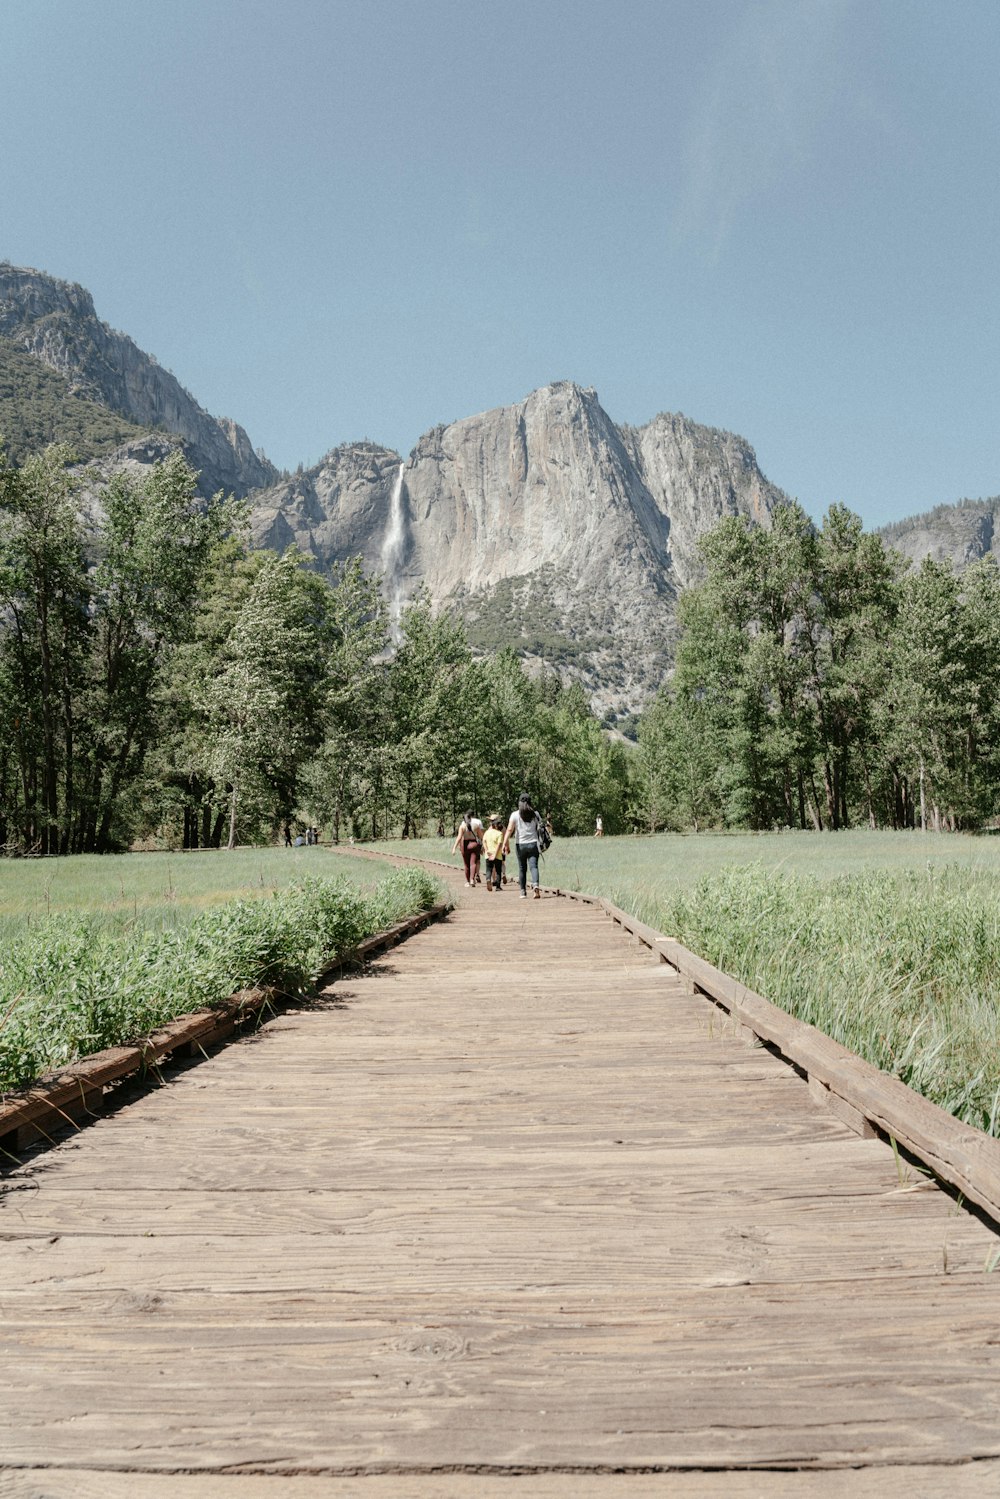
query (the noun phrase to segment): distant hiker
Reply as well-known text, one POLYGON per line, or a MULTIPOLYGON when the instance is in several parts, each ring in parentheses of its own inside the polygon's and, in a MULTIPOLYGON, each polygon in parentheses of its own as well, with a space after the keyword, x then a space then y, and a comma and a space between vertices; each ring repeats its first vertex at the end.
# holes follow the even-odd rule
POLYGON ((471 886, 479 881, 479 861, 483 831, 483 825, 470 808, 462 820, 453 846, 452 853, 460 848, 465 869, 466 885, 471 886))
POLYGON ((503 850, 506 854, 513 837, 518 858, 520 897, 527 898, 527 876, 530 870, 534 899, 540 899, 538 862, 541 818, 534 808, 527 793, 522 792, 517 808, 511 814, 504 837, 503 850))
POLYGON ((314 840, 312 826, 306 828, 305 839, 306 845, 312 847, 314 840))
POLYGON ((603 821, 602 817, 599 813, 596 818, 595 827, 595 837, 603 837, 603 821))
POLYGON ((285 847, 292 847, 292 838, 289 823, 284 823, 284 843, 285 847))
POLYGON ((499 891, 501 887, 503 868, 501 853, 504 838, 501 819, 497 814, 490 814, 489 826, 484 833, 482 843, 486 867, 486 889, 488 894, 493 890, 499 891))
POLYGON ((297 834, 294 840, 294 847, 299 848, 303 846, 304 840, 301 834, 297 834))

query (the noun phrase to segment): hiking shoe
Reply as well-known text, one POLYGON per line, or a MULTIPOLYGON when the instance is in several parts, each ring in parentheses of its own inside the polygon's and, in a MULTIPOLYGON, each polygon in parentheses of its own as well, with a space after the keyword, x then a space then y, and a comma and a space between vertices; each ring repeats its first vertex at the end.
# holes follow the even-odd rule
POLYGON ((526 899, 527 895, 526 891, 521 891, 520 894, 520 898, 522 899, 526 899))

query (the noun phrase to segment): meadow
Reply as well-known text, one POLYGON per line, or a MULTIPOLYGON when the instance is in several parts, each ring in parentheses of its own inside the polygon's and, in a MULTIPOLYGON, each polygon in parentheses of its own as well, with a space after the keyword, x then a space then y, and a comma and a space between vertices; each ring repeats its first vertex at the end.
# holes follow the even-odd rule
MULTIPOLYGON (((659 835, 645 838, 557 839, 543 861, 542 883, 601 894, 736 977, 779 1006, 809 1022, 962 1119, 997 1136, 1000 1127, 1000 838, 858 830, 833 834, 659 835)), ((449 840, 428 839, 395 845, 398 851, 452 862, 449 840)))
POLYGON ((310 994, 319 975, 363 939, 435 903, 441 893, 438 881, 421 869, 386 870, 347 856, 311 849, 205 853, 174 858, 158 855, 9 862, 0 866, 4 938, 0 968, 0 1091, 21 1086, 86 1054, 134 1041, 182 1013, 221 1002, 242 989, 265 988, 289 995, 310 994))
POLYGON ((323 847, 290 849, 269 847, 165 853, 138 853, 122 855, 79 855, 63 858, 0 860, 0 943, 5 945, 24 930, 61 913, 88 915, 97 928, 120 931, 138 925, 145 929, 182 929, 203 909, 234 899, 250 899, 275 892, 311 874, 336 875, 360 886, 374 879, 372 864, 323 847))

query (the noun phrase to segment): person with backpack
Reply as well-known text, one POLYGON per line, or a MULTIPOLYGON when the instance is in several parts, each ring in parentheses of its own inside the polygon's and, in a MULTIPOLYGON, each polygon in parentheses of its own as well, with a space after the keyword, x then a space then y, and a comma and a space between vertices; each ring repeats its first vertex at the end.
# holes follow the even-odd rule
POLYGON ((472 886, 479 882, 479 861, 483 831, 483 825, 470 808, 466 813, 459 827, 452 852, 456 852, 461 844, 461 849, 467 885, 472 886))
POLYGON ((520 892, 520 898, 527 898, 527 877, 530 871, 533 890, 533 898, 540 899, 538 860, 539 855, 548 845, 548 835, 540 816, 534 808, 527 793, 522 791, 517 807, 510 816, 503 843, 503 854, 507 852, 513 837, 518 860, 520 892))

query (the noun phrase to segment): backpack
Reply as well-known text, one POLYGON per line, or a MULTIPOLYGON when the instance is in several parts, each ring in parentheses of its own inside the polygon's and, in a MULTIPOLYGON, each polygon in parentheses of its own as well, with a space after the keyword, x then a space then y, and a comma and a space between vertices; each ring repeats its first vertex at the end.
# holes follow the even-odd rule
POLYGON ((551 847, 552 838, 547 826, 540 815, 536 814, 536 822, 539 852, 544 853, 551 847))

